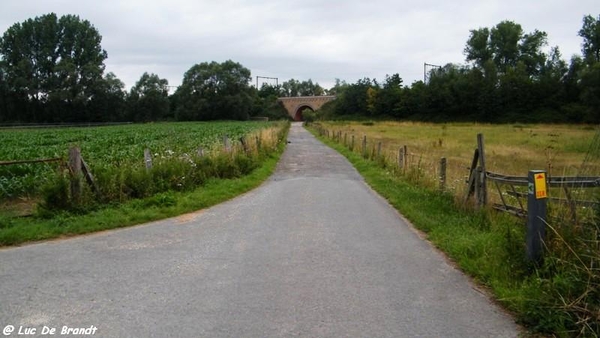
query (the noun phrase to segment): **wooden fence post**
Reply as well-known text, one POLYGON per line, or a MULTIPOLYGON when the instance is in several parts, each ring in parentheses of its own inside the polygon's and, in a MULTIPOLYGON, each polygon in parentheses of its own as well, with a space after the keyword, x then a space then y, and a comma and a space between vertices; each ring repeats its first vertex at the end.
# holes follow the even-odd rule
POLYGON ((477 134, 478 154, 479 152, 480 174, 481 176, 479 181, 480 185, 476 187, 480 190, 479 195, 478 202, 480 207, 487 205, 487 179, 486 181, 487 176, 485 156, 484 147, 484 138, 482 133, 477 134))
POLYGON ((440 160, 440 173, 439 178, 440 182, 439 183, 440 191, 444 192, 446 188, 446 177, 447 161, 445 157, 442 157, 440 160))
POLYGON ((98 198, 102 196, 100 196, 100 191, 96 183, 89 167, 85 161, 83 157, 81 157, 81 161, 82 171, 86 180, 86 181, 90 186, 93 191, 98 198))
POLYGON ((153 166, 151 153, 149 149, 147 147, 144 151, 144 157, 146 170, 150 170, 152 167, 153 166))
POLYGON ((250 150, 246 141, 245 137, 241 136, 239 140, 245 153, 249 155, 250 154, 250 150))
POLYGON ((353 134, 351 137, 351 141, 350 150, 353 151, 354 149, 355 137, 353 134))
POLYGON ((477 205, 481 207, 481 167, 477 166, 474 170, 474 186, 475 200, 477 201, 477 205))
POLYGON ((367 139, 366 135, 364 135, 362 145, 362 154, 363 158, 366 158, 367 156, 367 139))
POLYGON ((399 151, 398 158, 398 164, 400 169, 404 172, 406 171, 406 168, 408 164, 407 146, 405 144, 404 146, 399 148, 398 153, 399 151))
POLYGON ((344 133, 344 146, 347 146, 347 133, 344 133))
POLYGON ((465 196, 465 204, 469 199, 476 191, 476 178, 477 172, 476 168, 479 161, 479 150, 475 148, 474 155, 472 161, 471 167, 469 169, 469 177, 467 181, 468 186, 466 198, 465 196))
POLYGON ((204 149, 202 147, 198 147, 197 151, 197 155, 200 157, 203 157, 204 155, 204 149))
POLYGON ((76 147, 69 148, 69 165, 71 177, 70 181, 70 185, 71 195, 72 199, 75 204, 79 204, 81 199, 82 188, 81 183, 81 169, 82 165, 80 148, 76 147))
POLYGON ((403 160, 402 147, 399 147, 398 152, 398 160, 397 162, 398 168, 402 169, 403 165, 403 160))
POLYGON ((228 137, 228 135, 224 135, 223 139, 224 147, 225 151, 227 152, 231 152, 231 145, 230 141, 228 137))
POLYGON ((382 145, 381 141, 378 142, 377 151, 377 157, 378 159, 381 155, 381 149, 382 145))

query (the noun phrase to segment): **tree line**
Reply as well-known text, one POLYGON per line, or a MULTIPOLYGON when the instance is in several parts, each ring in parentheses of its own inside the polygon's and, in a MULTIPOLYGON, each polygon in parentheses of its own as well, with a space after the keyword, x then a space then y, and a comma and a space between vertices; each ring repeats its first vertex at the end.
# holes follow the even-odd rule
POLYGON ((170 94, 168 81, 153 73, 144 73, 130 90, 126 92, 124 83, 112 72, 105 73, 104 62, 109 55, 101 46, 102 36, 91 23, 74 15, 58 16, 52 13, 12 25, 0 38, 0 123, 12 122, 23 123, 186 120, 245 119, 255 116, 264 116, 277 119, 289 117, 276 98, 287 96, 337 95, 337 100, 328 103, 316 114, 317 118, 347 118, 353 116, 433 121, 540 122, 600 123, 600 17, 585 16, 579 35, 582 39, 582 56, 576 55, 568 62, 563 59, 558 47, 553 47, 546 53, 547 33, 537 30, 527 33, 515 22, 503 21, 492 27, 471 30, 464 49, 466 64, 449 64, 430 71, 427 82, 418 81, 406 87, 399 74, 388 75, 382 82, 364 77, 353 83, 337 80, 334 87, 326 89, 311 80, 303 81, 291 79, 277 86, 263 84, 259 89, 250 85, 251 71, 235 61, 197 63, 183 75, 182 85, 170 94))
POLYGON ((174 92, 170 94, 168 81, 152 73, 144 73, 129 91, 125 91, 125 84, 112 72, 105 73, 105 64, 108 54, 101 46, 102 37, 99 32, 90 22, 75 15, 58 16, 52 13, 12 25, 0 39, 0 123, 41 123, 185 120, 204 120, 227 119, 244 120, 257 115, 275 118, 288 118, 282 106, 276 104, 277 95, 297 95, 300 90, 312 89, 311 95, 319 95, 323 88, 310 82, 308 87, 293 79, 280 86, 273 93, 267 85, 258 90, 250 85, 251 75, 249 70, 239 63, 230 60, 220 63, 214 62, 204 62, 193 65, 184 75, 182 85, 174 92))
POLYGON ((338 99, 324 106, 319 114, 323 118, 347 118, 351 116, 375 117, 430 121, 539 122, 600 123, 600 18, 588 15, 583 18, 582 28, 577 34, 583 39, 581 56, 575 54, 568 63, 563 59, 558 47, 552 47, 547 54, 542 49, 547 46, 547 33, 536 30, 525 34, 520 24, 510 21, 502 21, 493 27, 471 30, 464 49, 467 63, 463 65, 449 64, 431 71, 427 82, 419 81, 405 87, 399 74, 387 75, 382 83, 374 79, 364 78, 350 84, 338 80, 330 92, 338 94, 338 99))

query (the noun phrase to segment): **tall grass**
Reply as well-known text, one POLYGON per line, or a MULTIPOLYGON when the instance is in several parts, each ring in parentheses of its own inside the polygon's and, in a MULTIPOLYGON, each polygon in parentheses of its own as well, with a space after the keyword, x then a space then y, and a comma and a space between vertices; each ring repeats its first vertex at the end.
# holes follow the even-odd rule
MULTIPOLYGON (((465 179, 469 174, 468 170, 477 144, 477 134, 481 132, 485 136, 486 164, 488 171, 517 176, 526 176, 529 169, 544 169, 548 171, 549 176, 561 176, 576 175, 587 153, 590 143, 597 131, 589 126, 553 125, 499 125, 468 123, 454 123, 440 124, 409 122, 362 122, 329 121, 318 123, 332 133, 341 132, 349 140, 353 134, 355 138, 355 151, 360 147, 363 136, 367 136, 367 146, 370 152, 375 148, 378 142, 382 142, 382 155, 388 163, 397 163, 399 148, 406 145, 408 149, 407 159, 410 167, 416 167, 423 184, 427 184, 433 187, 437 185, 440 158, 445 157, 447 161, 447 189, 457 195, 465 195, 465 179)), ((600 163, 595 163, 595 166, 589 169, 600 173, 600 163)), ((501 202, 496 195, 491 195, 492 202, 501 202)))
MULTIPOLYGON (((428 238, 455 260, 461 268, 485 285, 490 287, 500 302, 534 333, 565 337, 599 337, 600 330, 600 209, 588 210, 588 216, 573 224, 568 208, 560 207, 551 208, 554 216, 548 222, 543 265, 535 266, 525 259, 525 225, 523 221, 504 214, 498 214, 490 210, 476 210, 463 203, 464 198, 456 199, 457 188, 440 193, 436 176, 428 172, 424 156, 408 156, 409 166, 401 169, 397 166, 397 158, 387 156, 383 153, 377 154, 377 142, 371 142, 366 153, 362 153, 360 138, 355 136, 354 148, 337 132, 346 130, 347 126, 333 122, 336 129, 328 129, 328 125, 313 125, 313 133, 324 135, 322 139, 349 158, 373 188, 385 197, 420 229, 428 233, 428 238)), ((443 146, 446 141, 438 142, 432 148, 443 146)), ((460 183, 465 186, 464 177, 460 183)), ((380 132, 387 132, 384 127, 380 132)))
POLYGON ((231 179, 246 175, 259 166, 261 162, 275 150, 287 131, 289 123, 280 123, 269 128, 261 129, 251 133, 238 140, 231 140, 231 147, 216 143, 201 153, 177 153, 171 150, 155 153, 152 167, 148 169, 141 163, 124 163, 119 166, 101 166, 94 170, 95 182, 99 190, 96 194, 89 185, 84 185, 83 194, 76 200, 70 191, 70 180, 82 180, 82 177, 75 177, 67 170, 61 170, 47 180, 42 189, 42 200, 39 206, 39 214, 46 217, 51 217, 57 212, 67 211, 79 213, 85 213, 107 204, 121 203, 131 199, 144 198, 168 191, 189 191, 201 186, 210 179, 231 179))

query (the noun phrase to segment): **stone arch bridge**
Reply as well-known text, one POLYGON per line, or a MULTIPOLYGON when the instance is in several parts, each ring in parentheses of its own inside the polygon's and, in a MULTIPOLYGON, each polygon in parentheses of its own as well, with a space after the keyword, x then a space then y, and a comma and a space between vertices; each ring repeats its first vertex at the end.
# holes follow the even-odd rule
POLYGON ((301 97, 282 97, 277 100, 284 106, 290 116, 296 121, 303 121, 302 111, 307 108, 315 111, 319 109, 326 103, 335 99, 336 99, 336 96, 305 96, 301 97))

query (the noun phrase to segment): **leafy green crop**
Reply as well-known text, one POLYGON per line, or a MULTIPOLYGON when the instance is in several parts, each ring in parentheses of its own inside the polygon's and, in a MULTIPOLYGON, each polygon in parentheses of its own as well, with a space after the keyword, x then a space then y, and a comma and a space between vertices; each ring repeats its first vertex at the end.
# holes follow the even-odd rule
MULTIPOLYGON (((210 149, 221 143, 225 134, 234 142, 244 135, 273 125, 269 122, 187 122, 183 123, 156 123, 85 128, 60 128, 0 130, 0 161, 27 160, 45 158, 67 158, 69 147, 80 146, 82 156, 91 168, 92 172, 100 172, 117 167, 144 167, 144 149, 149 148, 155 158, 179 158, 196 154, 199 147, 210 149)), ((41 188, 61 167, 60 162, 0 166, 0 199, 38 196, 41 188)))

